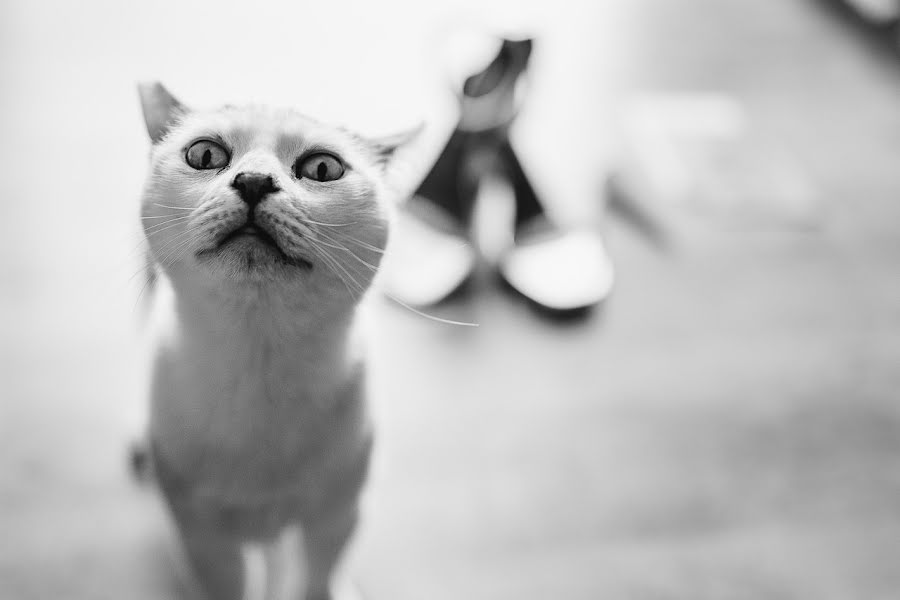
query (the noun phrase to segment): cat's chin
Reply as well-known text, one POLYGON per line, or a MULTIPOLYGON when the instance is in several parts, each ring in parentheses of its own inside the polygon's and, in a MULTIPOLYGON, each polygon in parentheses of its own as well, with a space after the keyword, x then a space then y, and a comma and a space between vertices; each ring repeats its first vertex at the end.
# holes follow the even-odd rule
POLYGON ((263 279, 277 275, 283 275, 285 271, 295 271, 307 272, 313 269, 312 263, 301 257, 295 257, 285 253, 271 237, 261 230, 252 229, 248 231, 242 230, 233 232, 227 236, 213 248, 203 250, 197 254, 198 261, 207 268, 222 269, 232 275, 244 275, 253 279, 263 279))

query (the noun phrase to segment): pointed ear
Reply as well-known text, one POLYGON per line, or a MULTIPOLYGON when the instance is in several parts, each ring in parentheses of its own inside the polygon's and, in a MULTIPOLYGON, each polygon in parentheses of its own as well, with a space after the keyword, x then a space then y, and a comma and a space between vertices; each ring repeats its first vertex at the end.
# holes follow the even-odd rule
POLYGON ((368 143, 375 153, 379 164, 383 167, 389 164, 399 149, 410 144, 417 139, 425 128, 425 123, 421 121, 418 125, 411 129, 397 134, 375 138, 367 138, 368 143))
POLYGON ((187 108, 180 102, 164 87, 158 82, 144 82, 137 84, 147 130, 153 143, 158 143, 168 132, 178 116, 187 112, 187 108))

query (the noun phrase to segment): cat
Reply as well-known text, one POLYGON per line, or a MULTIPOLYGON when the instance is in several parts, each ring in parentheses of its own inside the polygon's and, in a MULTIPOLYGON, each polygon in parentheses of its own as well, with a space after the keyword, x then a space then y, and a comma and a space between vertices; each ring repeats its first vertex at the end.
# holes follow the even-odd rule
POLYGON ((385 183, 397 149, 417 134, 413 132, 375 141, 314 120, 293 110, 254 106, 189 109, 157 82, 138 86, 151 146, 150 171, 142 193, 141 215, 154 277, 165 283, 169 293, 160 295, 162 322, 153 365, 148 442, 154 472, 199 583, 210 600, 228 600, 254 597, 328 600, 335 566, 357 523, 359 497, 367 472, 372 436, 364 399, 364 361, 356 341, 355 315, 361 298, 370 287, 388 239, 391 204, 385 183))

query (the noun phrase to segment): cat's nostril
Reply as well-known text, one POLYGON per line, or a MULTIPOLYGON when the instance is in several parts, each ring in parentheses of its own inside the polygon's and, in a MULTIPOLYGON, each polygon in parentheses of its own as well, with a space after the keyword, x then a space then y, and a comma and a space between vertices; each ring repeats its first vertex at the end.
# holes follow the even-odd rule
POLYGON ((254 206, 264 199, 268 194, 273 193, 279 190, 272 177, 268 174, 249 172, 242 172, 235 177, 231 185, 238 193, 243 200, 250 205, 254 206))

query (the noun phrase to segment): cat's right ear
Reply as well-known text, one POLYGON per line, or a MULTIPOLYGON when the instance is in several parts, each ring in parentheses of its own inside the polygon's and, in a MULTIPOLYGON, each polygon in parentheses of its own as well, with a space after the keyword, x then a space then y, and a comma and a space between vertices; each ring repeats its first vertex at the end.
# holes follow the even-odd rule
POLYGON ((138 88, 147 130, 153 143, 158 143, 168 132, 179 116, 187 112, 188 108, 179 101, 159 82, 143 82, 138 84, 138 88))

